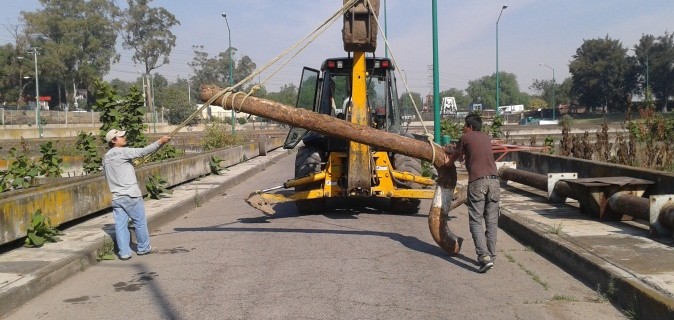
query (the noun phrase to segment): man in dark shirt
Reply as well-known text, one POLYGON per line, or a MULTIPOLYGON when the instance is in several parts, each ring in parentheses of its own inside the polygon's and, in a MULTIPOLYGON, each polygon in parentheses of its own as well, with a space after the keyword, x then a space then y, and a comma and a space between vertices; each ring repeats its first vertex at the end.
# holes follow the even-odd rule
POLYGON ((491 137, 481 131, 482 125, 482 119, 477 114, 469 114, 465 119, 465 124, 463 128, 463 134, 459 140, 455 149, 447 150, 447 166, 453 166, 455 161, 463 155, 469 177, 467 206, 469 214, 469 225, 480 267, 479 272, 483 273, 492 268, 496 254, 496 238, 498 226, 500 191, 499 180, 491 144, 491 137))

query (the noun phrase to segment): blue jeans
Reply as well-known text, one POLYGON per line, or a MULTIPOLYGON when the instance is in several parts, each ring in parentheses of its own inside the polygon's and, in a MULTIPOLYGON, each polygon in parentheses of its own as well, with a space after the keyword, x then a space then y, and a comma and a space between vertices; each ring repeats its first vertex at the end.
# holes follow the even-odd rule
POLYGON ((490 256, 493 260, 496 255, 496 244, 498 224, 498 220, 500 211, 499 207, 500 193, 500 183, 498 179, 480 179, 469 183, 468 188, 468 200, 466 204, 469 212, 469 226, 475 246, 476 253, 479 260, 486 256, 490 256))
POLYGON ((137 252, 144 252, 150 249, 149 233, 148 231, 143 198, 141 197, 134 198, 126 196, 112 200, 112 206, 115 223, 115 234, 117 245, 119 249, 118 253, 120 257, 126 257, 130 256, 132 252, 130 246, 130 233, 128 227, 128 221, 130 217, 135 226, 135 231, 137 242, 137 252))

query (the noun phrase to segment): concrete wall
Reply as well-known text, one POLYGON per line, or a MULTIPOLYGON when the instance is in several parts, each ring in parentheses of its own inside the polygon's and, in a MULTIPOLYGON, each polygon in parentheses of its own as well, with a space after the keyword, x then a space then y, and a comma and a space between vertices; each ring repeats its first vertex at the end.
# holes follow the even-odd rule
MULTIPOLYGON (((99 133, 101 125, 99 122, 94 124, 50 124, 42 125, 42 138, 54 138, 77 137, 80 132, 91 133, 96 135, 99 133)), ((10 125, 0 126, 0 140, 6 139, 11 140, 18 140, 22 137, 26 139, 35 139, 40 138, 38 129, 34 124, 29 125, 10 125)), ((158 124, 156 126, 158 132, 170 132, 177 126, 173 126, 166 124, 158 124)), ((153 129, 153 125, 150 122, 147 133, 150 133, 153 129)), ((189 130, 185 128, 180 131, 185 132, 189 130)))
POLYGON ((541 174, 569 172, 577 172, 579 178, 604 177, 614 177, 623 176, 647 180, 655 182, 647 191, 644 196, 666 194, 674 194, 674 174, 665 172, 645 169, 622 165, 606 163, 568 157, 558 156, 532 152, 520 152, 518 153, 513 153, 508 161, 516 161, 518 169, 524 170, 541 174))
MULTIPOLYGON (((0 244, 4 244, 24 237, 32 215, 37 209, 41 209, 43 213, 50 218, 53 224, 62 224, 110 208, 112 196, 102 173, 98 173, 82 177, 62 179, 33 188, 8 192, 0 194, 0 244)), ((167 180, 169 186, 173 186, 211 173, 209 163, 212 156, 224 159, 223 166, 230 166, 265 153, 260 151, 260 145, 266 145, 266 150, 273 150, 283 145, 284 138, 276 137, 231 148, 217 150, 197 155, 191 155, 158 163, 143 165, 136 169, 138 180, 141 185, 141 189, 145 192, 144 181, 152 174, 158 174, 167 180)))

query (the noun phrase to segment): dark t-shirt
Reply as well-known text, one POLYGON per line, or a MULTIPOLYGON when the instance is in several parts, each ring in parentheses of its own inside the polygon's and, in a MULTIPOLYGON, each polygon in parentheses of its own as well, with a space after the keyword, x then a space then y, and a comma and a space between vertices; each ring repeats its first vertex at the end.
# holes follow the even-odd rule
POLYGON ((491 145, 491 137, 484 133, 477 131, 472 131, 463 134, 458 142, 456 151, 464 155, 464 159, 469 176, 469 182, 482 177, 492 175, 497 175, 497 171, 491 145))

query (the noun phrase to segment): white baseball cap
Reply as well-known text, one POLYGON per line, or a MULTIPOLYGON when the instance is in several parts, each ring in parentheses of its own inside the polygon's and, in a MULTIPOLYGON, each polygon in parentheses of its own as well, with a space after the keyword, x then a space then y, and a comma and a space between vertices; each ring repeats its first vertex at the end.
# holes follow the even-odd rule
POLYGON ((112 141, 113 139, 117 137, 121 137, 125 135, 126 133, 126 131, 119 130, 115 129, 111 129, 111 130, 107 132, 105 139, 108 143, 112 141))

